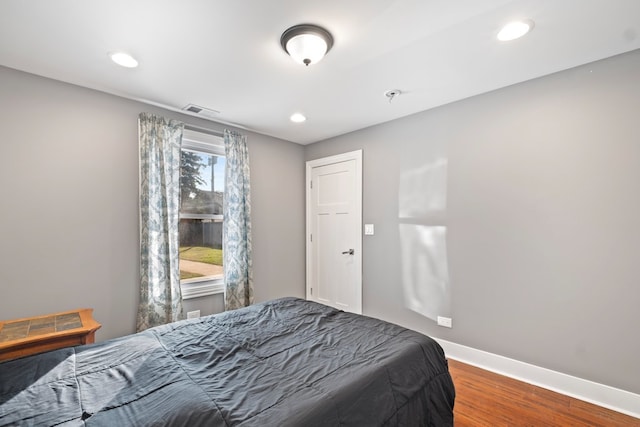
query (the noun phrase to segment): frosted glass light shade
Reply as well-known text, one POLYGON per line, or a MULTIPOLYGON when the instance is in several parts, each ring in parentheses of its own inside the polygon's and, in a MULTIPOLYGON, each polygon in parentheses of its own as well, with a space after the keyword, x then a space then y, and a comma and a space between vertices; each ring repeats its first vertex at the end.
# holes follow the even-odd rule
POLYGON ((321 38, 312 34, 303 34, 291 38, 286 44, 286 50, 289 54, 296 62, 307 65, 317 62, 323 58, 327 51, 327 43, 321 38))
POLYGON ((306 65, 314 64, 322 59, 327 52, 331 49, 333 43, 333 39, 330 33, 322 28, 309 24, 305 24, 292 27, 285 31, 281 38, 281 44, 283 48, 296 62, 306 65))

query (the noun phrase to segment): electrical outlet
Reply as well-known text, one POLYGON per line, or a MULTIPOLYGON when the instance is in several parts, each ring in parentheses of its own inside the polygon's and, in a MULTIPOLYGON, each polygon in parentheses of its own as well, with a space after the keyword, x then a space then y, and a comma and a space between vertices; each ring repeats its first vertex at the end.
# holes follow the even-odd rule
POLYGON ((187 312, 187 319, 197 318, 200 317, 200 310, 197 310, 193 311, 187 312))
POLYGON ((440 326, 451 328, 452 328, 452 319, 447 317, 438 316, 437 319, 437 324, 440 326))

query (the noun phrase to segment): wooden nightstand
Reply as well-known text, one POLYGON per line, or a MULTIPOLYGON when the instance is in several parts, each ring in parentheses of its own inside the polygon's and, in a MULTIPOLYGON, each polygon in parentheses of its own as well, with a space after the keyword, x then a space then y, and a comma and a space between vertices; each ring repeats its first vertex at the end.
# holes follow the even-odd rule
POLYGON ((0 322, 0 361, 12 359, 38 353, 71 346, 93 343, 95 339, 95 331, 100 328, 101 324, 94 320, 92 316, 93 309, 80 309, 70 311, 41 316, 0 322))

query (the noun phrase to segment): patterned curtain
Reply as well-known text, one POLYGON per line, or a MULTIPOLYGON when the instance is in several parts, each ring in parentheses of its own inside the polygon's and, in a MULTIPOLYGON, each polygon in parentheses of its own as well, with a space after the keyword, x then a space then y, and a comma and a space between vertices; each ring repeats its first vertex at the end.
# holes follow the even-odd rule
POLYGON ((225 288, 225 310, 232 310, 253 304, 253 292, 252 261, 250 186, 249 157, 245 136, 225 129, 224 138, 226 162, 225 175, 225 188, 223 214, 223 257, 225 288))
POLYGON ((139 117, 140 185, 140 247, 141 251, 140 268, 140 297, 137 318, 137 331, 179 320, 183 315, 180 284, 179 259, 179 239, 178 234, 180 190, 180 164, 183 123, 174 120, 170 120, 147 113, 141 113, 139 117))

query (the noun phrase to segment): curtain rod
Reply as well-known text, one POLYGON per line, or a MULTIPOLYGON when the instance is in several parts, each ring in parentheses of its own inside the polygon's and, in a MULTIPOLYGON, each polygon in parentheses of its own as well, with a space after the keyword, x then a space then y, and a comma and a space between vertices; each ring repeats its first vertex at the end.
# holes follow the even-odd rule
POLYGON ((189 130, 201 132, 213 135, 215 136, 224 137, 224 133, 210 129, 193 125, 187 124, 185 122, 185 124, 184 128, 189 130))

